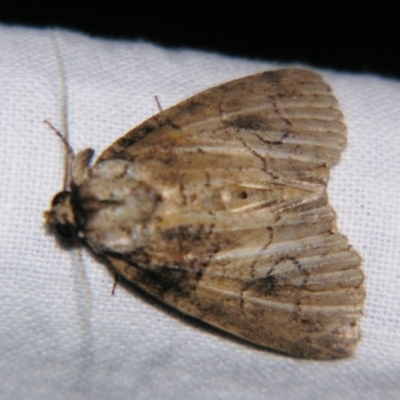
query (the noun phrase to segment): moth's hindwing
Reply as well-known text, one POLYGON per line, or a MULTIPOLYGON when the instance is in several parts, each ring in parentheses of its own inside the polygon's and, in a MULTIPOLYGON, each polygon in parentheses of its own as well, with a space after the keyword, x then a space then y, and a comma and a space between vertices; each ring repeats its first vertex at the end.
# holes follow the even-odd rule
POLYGON ((364 301, 363 276, 360 257, 337 230, 334 212, 328 202, 326 187, 330 165, 337 162, 346 143, 346 129, 336 101, 328 85, 317 74, 304 70, 288 69, 258 74, 232 81, 199 94, 151 118, 119 139, 100 156, 91 173, 94 177, 98 170, 116 167, 142 184, 134 189, 144 205, 124 216, 122 224, 132 239, 132 243, 125 241, 98 244, 100 235, 94 235, 96 213, 92 210, 86 231, 89 244, 104 255, 120 274, 169 305, 253 343, 297 356, 323 359, 350 356, 360 336, 358 321, 364 301), (138 220, 137 214, 143 210, 141 226, 133 232, 129 224, 138 220))

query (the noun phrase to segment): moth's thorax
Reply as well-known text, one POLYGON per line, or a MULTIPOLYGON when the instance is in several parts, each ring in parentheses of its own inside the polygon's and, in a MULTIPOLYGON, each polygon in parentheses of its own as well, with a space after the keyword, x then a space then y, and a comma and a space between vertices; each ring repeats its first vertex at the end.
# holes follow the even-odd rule
POLYGON ((97 163, 89 172, 88 177, 77 189, 77 194, 79 210, 75 210, 77 214, 82 214, 84 222, 82 229, 82 235, 96 251, 108 251, 120 253, 130 252, 146 244, 149 233, 149 224, 161 200, 160 195, 148 184, 138 179, 135 173, 133 163, 117 159, 97 163))

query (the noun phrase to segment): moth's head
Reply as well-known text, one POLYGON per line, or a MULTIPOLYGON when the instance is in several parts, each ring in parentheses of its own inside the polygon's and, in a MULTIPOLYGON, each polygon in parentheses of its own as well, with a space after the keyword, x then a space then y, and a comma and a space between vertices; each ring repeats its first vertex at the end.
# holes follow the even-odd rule
POLYGON ((58 193, 53 197, 50 210, 44 212, 44 217, 47 225, 55 230, 58 237, 63 240, 72 240, 77 237, 78 231, 72 201, 72 192, 68 191, 63 191, 58 193))

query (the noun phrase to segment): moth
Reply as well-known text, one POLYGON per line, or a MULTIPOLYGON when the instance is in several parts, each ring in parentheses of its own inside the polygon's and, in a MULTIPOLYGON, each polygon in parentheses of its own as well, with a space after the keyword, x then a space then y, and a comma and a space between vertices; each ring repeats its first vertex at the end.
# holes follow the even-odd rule
POLYGON ((337 229, 335 213, 328 201, 327 186, 330 166, 337 162, 346 143, 346 129, 338 104, 329 87, 317 73, 301 69, 283 69, 253 75, 228 82, 200 93, 152 117, 127 133, 105 150, 91 167, 92 149, 81 150, 72 160, 69 190, 60 192, 53 198, 50 211, 45 212, 46 222, 65 238, 77 237, 110 264, 116 272, 168 305, 254 344, 303 358, 330 359, 351 356, 360 337, 359 319, 363 313, 364 291, 360 256, 337 229))

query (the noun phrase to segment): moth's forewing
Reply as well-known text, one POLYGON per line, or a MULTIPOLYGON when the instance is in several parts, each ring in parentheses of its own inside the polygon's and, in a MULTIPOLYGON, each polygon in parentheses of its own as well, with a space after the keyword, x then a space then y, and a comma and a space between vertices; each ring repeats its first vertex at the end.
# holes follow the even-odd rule
POLYGON ((144 223, 147 234, 127 252, 103 251, 105 255, 120 274, 171 306, 254 343, 301 357, 332 358, 350 356, 360 336, 358 320, 362 313, 364 295, 360 256, 349 245, 347 239, 337 231, 334 212, 328 202, 326 187, 330 165, 337 162, 346 143, 346 129, 336 101, 328 85, 316 74, 306 70, 288 69, 258 74, 232 81, 199 94, 151 118, 119 139, 100 156, 95 167, 114 160, 126 161, 131 175, 159 195, 154 212, 144 223))

